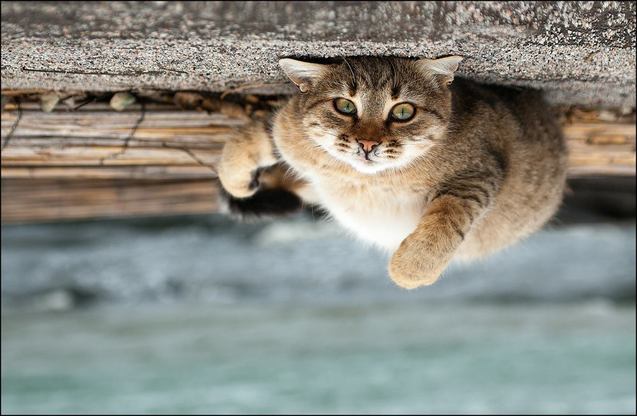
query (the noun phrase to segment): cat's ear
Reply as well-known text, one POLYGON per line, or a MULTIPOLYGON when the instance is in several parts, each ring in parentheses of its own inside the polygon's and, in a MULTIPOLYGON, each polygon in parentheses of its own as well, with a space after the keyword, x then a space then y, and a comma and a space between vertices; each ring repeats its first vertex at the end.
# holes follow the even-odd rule
POLYGON ((297 86, 302 93, 307 92, 315 81, 324 73, 328 66, 326 65, 305 62, 288 58, 279 59, 279 64, 283 70, 292 82, 297 85, 297 86))
POLYGON ((420 66, 422 68, 439 75, 442 76, 443 81, 446 85, 450 85, 454 78, 454 74, 463 58, 460 56, 451 56, 437 59, 427 59, 423 58, 418 60, 417 62, 420 66))

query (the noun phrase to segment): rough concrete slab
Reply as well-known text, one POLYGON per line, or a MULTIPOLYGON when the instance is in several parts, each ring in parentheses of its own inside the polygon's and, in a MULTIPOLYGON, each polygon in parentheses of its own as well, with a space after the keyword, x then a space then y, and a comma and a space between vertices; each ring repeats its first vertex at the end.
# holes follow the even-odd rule
POLYGON ((189 89, 216 91, 252 84, 251 92, 290 92, 276 59, 286 56, 321 58, 358 55, 389 55, 410 57, 458 54, 466 57, 460 68, 460 75, 484 81, 543 88, 554 103, 614 106, 635 106, 635 2, 238 2, 119 2, 79 3, 2 2, 1 88, 28 88, 100 90, 106 91, 145 88, 180 90, 189 89))

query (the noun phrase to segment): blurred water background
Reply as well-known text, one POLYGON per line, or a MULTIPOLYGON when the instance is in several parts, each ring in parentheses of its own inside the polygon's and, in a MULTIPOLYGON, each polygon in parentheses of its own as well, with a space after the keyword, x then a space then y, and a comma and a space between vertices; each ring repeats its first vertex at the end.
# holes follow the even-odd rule
POLYGON ((601 413, 635 414, 635 221, 581 221, 552 225, 523 242, 483 262, 471 265, 453 265, 436 285, 409 292, 395 287, 386 274, 386 256, 344 236, 337 226, 301 215, 290 219, 240 225, 220 216, 206 216, 2 226, 2 413, 601 413))

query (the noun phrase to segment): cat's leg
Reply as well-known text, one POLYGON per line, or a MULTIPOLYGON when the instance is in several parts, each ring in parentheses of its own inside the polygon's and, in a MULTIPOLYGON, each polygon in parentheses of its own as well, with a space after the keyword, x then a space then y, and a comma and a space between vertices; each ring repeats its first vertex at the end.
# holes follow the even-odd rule
POLYGON ((429 204, 415 231, 405 238, 390 260, 389 273, 393 281, 400 286, 409 289, 434 283, 445 269, 474 223, 486 212, 501 184, 501 179, 491 176, 487 181, 480 179, 479 175, 472 174, 470 180, 459 178, 449 182, 454 184, 454 187, 443 186, 429 204))
POLYGON ((223 187, 228 193, 237 198, 246 198, 252 196, 259 188, 259 175, 264 168, 274 165, 278 162, 271 139, 262 123, 255 122, 237 130, 233 136, 225 143, 217 170, 219 178, 223 187))
POLYGON ((287 164, 277 159, 272 141, 263 124, 259 122, 255 122, 236 131, 234 135, 225 143, 218 169, 219 179, 225 191, 221 193, 220 204, 222 210, 230 213, 241 219, 278 216, 296 212, 303 206, 303 202, 310 204, 314 202, 310 185, 293 173, 287 164))

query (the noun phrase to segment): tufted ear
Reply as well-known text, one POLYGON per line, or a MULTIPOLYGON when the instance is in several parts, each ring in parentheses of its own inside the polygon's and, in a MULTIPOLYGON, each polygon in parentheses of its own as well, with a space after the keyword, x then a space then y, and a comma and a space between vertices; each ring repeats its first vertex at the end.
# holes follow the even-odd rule
POLYGON ((437 59, 429 59, 423 58, 418 60, 417 62, 421 68, 443 76, 444 83, 448 85, 453 81, 455 72, 458 68, 459 64, 464 58, 460 56, 451 56, 437 59))
POLYGON ((299 89, 303 93, 308 91, 312 85, 324 72, 327 69, 328 65, 317 64, 305 62, 288 58, 279 59, 279 64, 288 77, 299 89))

